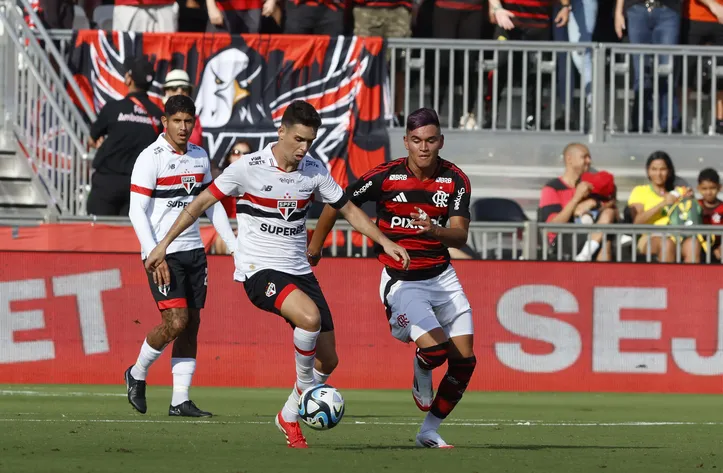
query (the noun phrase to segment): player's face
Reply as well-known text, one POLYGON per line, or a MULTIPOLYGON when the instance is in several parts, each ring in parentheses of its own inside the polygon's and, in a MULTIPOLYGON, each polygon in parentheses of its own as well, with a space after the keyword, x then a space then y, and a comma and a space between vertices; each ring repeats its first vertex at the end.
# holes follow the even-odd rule
POLYGON ((714 204, 717 200, 717 195, 720 191, 720 185, 717 184, 711 181, 706 180, 698 184, 698 190, 702 197, 703 201, 710 204, 714 204))
POLYGON ((668 179, 669 170, 664 160, 660 159, 657 159, 652 161, 648 169, 648 175, 649 179, 654 185, 663 187, 668 179))
POLYGON ((404 143, 411 161, 420 169, 425 169, 436 166, 440 149, 442 149, 444 142, 444 136, 440 133, 440 129, 434 125, 427 125, 408 132, 404 138, 404 143))
POLYGON ((195 122, 195 117, 188 113, 180 112, 169 117, 163 116, 162 119, 163 124, 170 139, 179 146, 186 146, 191 135, 195 122))
POLYGON ((300 162, 308 152, 313 142, 316 138, 317 131, 311 127, 299 124, 296 124, 289 127, 282 125, 279 129, 279 142, 277 146, 280 146, 283 154, 286 158, 296 162, 300 162))

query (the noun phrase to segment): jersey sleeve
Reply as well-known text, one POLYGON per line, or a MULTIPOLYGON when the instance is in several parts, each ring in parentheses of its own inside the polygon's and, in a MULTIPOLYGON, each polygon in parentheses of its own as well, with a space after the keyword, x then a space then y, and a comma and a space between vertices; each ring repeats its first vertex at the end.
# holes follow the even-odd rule
POLYGON ((321 170, 317 176, 318 182, 316 194, 321 197, 321 201, 330 205, 337 210, 341 209, 349 200, 346 196, 342 188, 335 181, 325 166, 322 165, 317 167, 321 170))
POLYGON ((135 163, 131 176, 129 216, 141 246, 142 254, 144 258, 149 255, 157 243, 153 234, 152 228, 146 212, 151 202, 153 191, 156 186, 158 171, 156 161, 154 155, 142 151, 135 163))
POLYGON ((643 192, 644 186, 636 186, 632 190, 628 200, 628 206, 635 204, 644 204, 643 192))
POLYGON ((452 203, 449 209, 449 217, 459 216, 467 219, 471 219, 470 209, 471 191, 471 185, 467 176, 461 172, 456 172, 454 179, 455 185, 452 203))
POLYGON ((111 102, 106 104, 100 111, 95 121, 91 124, 90 129, 90 136, 94 141, 101 137, 107 135, 110 123, 111 109, 115 106, 115 102, 111 102))
POLYGON ((563 207, 556 190, 551 185, 545 185, 542 189, 540 198, 538 215, 541 222, 550 222, 556 215, 562 211, 563 207))
POLYGON ((245 159, 239 159, 228 167, 213 181, 208 188, 211 193, 219 200, 229 196, 239 197, 243 195, 248 187, 248 169, 245 159))
POLYGON ((158 174, 157 164, 153 154, 144 151, 137 158, 134 165, 131 177, 131 192, 151 197, 156 185, 158 174))
POLYGON ((346 192, 347 197, 356 205, 360 206, 364 203, 370 201, 377 201, 381 193, 382 184, 387 174, 388 164, 384 163, 372 169, 363 175, 355 182, 347 187, 346 192))

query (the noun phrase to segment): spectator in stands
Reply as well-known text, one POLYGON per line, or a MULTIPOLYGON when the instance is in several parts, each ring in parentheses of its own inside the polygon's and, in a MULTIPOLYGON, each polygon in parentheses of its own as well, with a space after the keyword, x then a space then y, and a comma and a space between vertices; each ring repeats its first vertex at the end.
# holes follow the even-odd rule
MULTIPOLYGON (((193 90, 193 86, 186 71, 179 69, 175 69, 167 73, 164 84, 164 96, 163 103, 165 104, 169 97, 176 95, 183 95, 191 97, 193 90)), ((195 124, 189 142, 198 146, 203 147, 202 127, 198 116, 196 116, 195 124)))
MULTIPOLYGON (((498 40, 546 41, 550 40, 552 22, 552 0, 503 0, 501 6, 493 1, 489 3, 493 15, 498 15, 497 11, 503 7, 510 12, 505 15, 508 20, 511 15, 511 26, 497 18, 497 26, 495 30, 494 37, 498 40)), ((526 95, 526 105, 527 115, 524 126, 529 129, 536 129, 536 122, 541 118, 535 116, 537 103, 536 98, 537 83, 535 75, 540 58, 536 60, 536 53, 529 53, 527 69, 528 73, 526 95)), ((498 96, 507 85, 508 62, 511 60, 512 52, 500 53, 497 67, 498 81, 498 96)), ((554 20, 554 27, 563 28, 568 23, 570 6, 569 0, 560 0, 562 7, 557 14, 554 20)), ((491 123, 491 115, 488 111, 488 123, 491 123)))
MULTIPOLYGON (((675 45, 679 44, 681 16, 680 12, 681 4, 680 0, 616 0, 615 17, 615 29, 619 38, 623 38, 623 31, 627 30, 628 40, 633 44, 648 44, 675 45)), ((672 98, 668 94, 668 80, 674 80, 675 75, 672 71, 670 75, 661 74, 658 78, 658 97, 653 97, 653 55, 645 55, 644 68, 640 70, 640 59, 638 55, 631 55, 634 73, 633 89, 636 93, 633 108, 633 126, 646 131, 668 131, 669 127, 668 122, 670 117, 672 127, 671 131, 678 131, 680 127, 680 112, 675 91, 672 98), (653 113, 655 100, 659 101, 660 116, 654 118, 660 120, 655 127, 653 113), (638 123, 639 100, 643 100, 643 123, 638 123), (643 81, 643 98, 639 93, 639 80, 643 81), (673 103, 669 110, 669 101, 673 103)), ((660 55, 658 61, 659 66, 670 64, 672 60, 671 55, 660 55)))
MULTIPOLYGON (((686 0, 684 4, 685 17, 683 21, 683 36, 682 41, 692 46, 707 45, 723 46, 723 8, 723 4, 716 0, 686 0)), ((717 134, 723 134, 723 81, 717 79, 716 92, 716 118, 715 129, 717 134)), ((689 73, 689 82, 691 90, 697 90, 697 66, 690 63, 689 70, 683 73, 689 73)), ((710 90, 709 86, 700 83, 701 90, 706 91, 710 90)), ((723 57, 719 57, 716 62, 719 67, 723 64, 723 57)), ((709 71, 710 75, 716 76, 715 71, 709 71)))
POLYGON ((344 0, 286 0, 286 19, 284 29, 284 33, 289 34, 308 34, 338 36, 344 34, 344 21, 345 9, 344 0))
MULTIPOLYGON (((548 182, 542 189, 537 219, 543 222, 556 224, 580 222, 585 223, 610 224, 617 221, 614 193, 614 184, 609 176, 604 183, 592 178, 582 180, 583 176, 588 177, 591 161, 589 149, 581 143, 570 143, 563 151, 565 170, 563 175, 548 182)), ((582 233, 577 240, 577 247, 573 249, 573 239, 571 234, 548 234, 552 248, 552 254, 556 256, 558 246, 562 245, 563 257, 583 261, 590 261, 597 253, 597 261, 608 261, 612 255, 609 240, 603 251, 599 251, 603 240, 603 233, 593 233, 586 241, 582 233)))
MULTIPOLYGON (((412 4, 411 0, 354 0, 353 12, 354 22, 354 36, 380 36, 386 38, 406 38, 411 36, 412 4)), ((405 122, 403 115, 404 105, 404 64, 397 57, 396 68, 396 77, 391 78, 394 85, 395 124, 402 127, 405 122)), ((388 53, 387 60, 391 59, 388 53)))
MULTIPOLYGON (((684 187, 675 188, 675 168, 669 155, 662 151, 656 151, 649 156, 646 163, 646 167, 649 184, 636 186, 632 191, 628 201, 630 216, 634 224, 665 225, 669 223, 666 208, 676 203, 682 198, 692 195, 692 191, 684 187)), ((637 245, 638 254, 648 255, 648 245, 651 255, 656 255, 659 262, 675 262, 675 253, 676 245, 674 237, 666 237, 661 233, 654 233, 649 235, 641 235, 637 245)))
MULTIPOLYGON (((698 180, 698 191, 702 197, 698 202, 702 210, 703 225, 723 225, 723 201, 717 198, 721 190, 720 177, 717 171, 711 168, 706 168, 699 173, 698 180)), ((711 253, 711 260, 721 261, 721 235, 710 234, 710 236, 702 235, 687 238, 682 245, 681 252, 686 263, 698 263, 703 261, 704 253, 711 253)))
POLYGON ((162 112, 150 99, 147 94, 154 77, 153 66, 144 58, 129 58, 123 63, 126 70, 125 84, 128 88, 128 95, 121 100, 109 102, 101 109, 96 121, 90 127, 90 145, 98 149, 93 162, 94 173, 92 177, 92 186, 87 205, 87 212, 92 215, 128 215, 130 192, 130 178, 136 159, 142 150, 154 142, 163 130, 161 120, 162 112))
POLYGON ((175 0, 115 0, 115 6, 113 10, 113 31, 149 32, 172 33, 178 31, 178 18, 179 8, 175 0))
POLYGON ((259 32, 261 23, 262 11, 266 17, 273 11, 276 5, 276 0, 206 0, 209 22, 207 31, 212 32, 227 32, 231 34, 254 34, 259 32))

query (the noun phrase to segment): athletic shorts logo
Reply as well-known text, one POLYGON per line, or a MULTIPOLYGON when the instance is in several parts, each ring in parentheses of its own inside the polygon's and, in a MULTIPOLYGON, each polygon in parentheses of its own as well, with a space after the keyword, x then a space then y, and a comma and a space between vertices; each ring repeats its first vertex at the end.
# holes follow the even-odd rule
POLYGON ((158 288, 159 292, 165 296, 167 296, 169 291, 170 287, 169 285, 159 285, 158 288))
POLYGON ((181 183, 189 195, 194 187, 195 187, 196 183, 196 177, 194 176, 182 176, 181 179, 181 183))
POLYGON ((275 295, 276 293, 276 288, 274 283, 273 282, 269 282, 266 289, 265 294, 267 297, 271 297, 275 295))
POLYGON ((297 200, 287 200, 289 201, 280 200, 277 204, 277 208, 285 220, 289 221, 288 220, 291 215, 297 208, 297 200))
POLYGON ((408 317, 407 319, 406 314, 401 314, 396 317, 397 323, 401 328, 405 328, 408 326, 409 322, 408 317))

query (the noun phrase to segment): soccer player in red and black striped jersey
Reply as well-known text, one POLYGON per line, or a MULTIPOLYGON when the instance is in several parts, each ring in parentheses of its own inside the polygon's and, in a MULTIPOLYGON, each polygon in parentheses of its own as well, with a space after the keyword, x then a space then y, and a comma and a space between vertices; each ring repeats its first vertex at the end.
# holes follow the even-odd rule
MULTIPOLYGON (((414 341, 417 346, 414 367, 413 397, 419 408, 428 413, 416 438, 416 446, 431 448, 451 448, 437 433, 438 428, 460 400, 472 376, 476 363, 473 351, 473 325, 470 305, 450 261, 448 247, 460 248, 467 242, 470 217, 470 183, 468 178, 456 165, 438 156, 444 142, 437 114, 434 110, 422 108, 409 115, 404 140, 409 156, 376 166, 347 188, 347 197, 358 206, 369 200, 377 203, 377 225, 388 238, 406 249, 412 261, 407 272, 397 262, 378 251, 379 259, 385 266, 382 272, 380 290, 392 335, 404 343, 414 341), (432 381, 432 370, 447 362, 448 367, 434 398, 432 381)), ((327 205, 319 220, 308 249, 308 256, 312 265, 318 263, 325 238, 333 227, 337 213, 327 205)))

